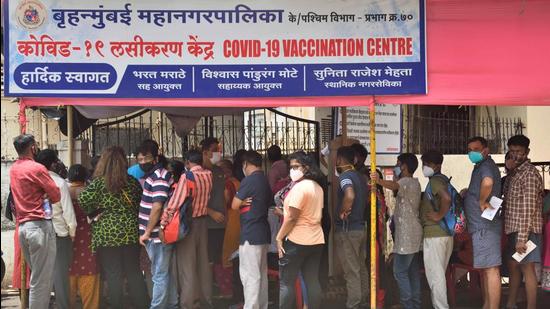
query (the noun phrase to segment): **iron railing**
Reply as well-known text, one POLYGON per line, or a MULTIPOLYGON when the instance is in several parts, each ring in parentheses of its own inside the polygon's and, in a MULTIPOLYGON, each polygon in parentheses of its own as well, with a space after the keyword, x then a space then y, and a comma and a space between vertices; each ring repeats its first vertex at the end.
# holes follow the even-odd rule
POLYGON ((445 154, 463 154, 467 152, 467 142, 470 137, 477 136, 483 136, 488 140, 490 149, 492 153, 505 153, 507 150, 506 142, 512 136, 518 134, 522 134, 524 125, 520 118, 482 118, 478 120, 471 120, 467 114, 430 113, 428 116, 413 116, 408 119, 411 123, 409 127, 409 138, 405 141, 409 144, 407 148, 409 152, 422 153, 428 150, 435 149, 440 151, 445 154))
MULTIPOLYGON (((550 161, 542 161, 540 162, 531 162, 536 168, 537 170, 540 174, 543 180, 543 185, 545 186, 548 177, 550 177, 550 161)), ((503 163, 498 163, 497 165, 504 176, 505 173, 505 164, 503 163)))

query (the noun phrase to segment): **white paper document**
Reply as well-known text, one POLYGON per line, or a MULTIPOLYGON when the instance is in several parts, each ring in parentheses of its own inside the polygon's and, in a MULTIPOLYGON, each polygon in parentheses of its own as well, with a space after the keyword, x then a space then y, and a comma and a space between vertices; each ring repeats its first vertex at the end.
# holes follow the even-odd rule
POLYGON ((514 253, 513 257, 517 262, 521 262, 525 257, 537 247, 530 239, 526 244, 527 248, 526 252, 522 254, 518 253, 519 252, 514 253))
POLYGON ((488 203, 492 206, 491 207, 484 210, 482 214, 483 219, 484 218, 492 221, 500 209, 502 205, 503 200, 499 198, 493 196, 488 203))

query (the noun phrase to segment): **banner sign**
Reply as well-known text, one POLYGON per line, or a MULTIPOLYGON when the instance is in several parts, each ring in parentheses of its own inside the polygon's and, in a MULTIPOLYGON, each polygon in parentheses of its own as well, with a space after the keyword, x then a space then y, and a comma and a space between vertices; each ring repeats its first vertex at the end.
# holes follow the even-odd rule
POLYGON ((426 94, 425 25, 424 0, 282 0, 278 1, 258 0, 208 0, 168 1, 132 0, 123 1, 105 0, 4 0, 5 92, 7 96, 103 97, 124 98, 210 98, 327 96, 426 94))
MULTIPOLYGON (((400 154, 402 150, 402 109, 401 105, 385 104, 376 104, 375 113, 376 148, 377 154, 400 154)), ((370 149, 370 118, 369 107, 347 107, 347 135, 349 138, 356 139, 368 149, 370 149)), ((336 116, 337 134, 340 135, 342 131, 342 108, 338 108, 338 112, 336 116)))

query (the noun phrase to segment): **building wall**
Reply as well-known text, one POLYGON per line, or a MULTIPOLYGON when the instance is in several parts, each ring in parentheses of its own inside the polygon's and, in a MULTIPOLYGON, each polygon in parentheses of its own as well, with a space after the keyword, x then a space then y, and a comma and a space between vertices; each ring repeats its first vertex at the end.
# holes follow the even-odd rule
POLYGON ((550 161, 550 140, 549 136, 550 132, 550 106, 538 106, 536 107, 532 106, 526 108, 526 135, 530 138, 531 142, 530 148, 531 148, 530 156, 533 161, 550 161))
MULTIPOLYGON (((524 106, 497 106, 496 109, 496 115, 501 118, 520 118, 524 121, 526 121, 527 115, 527 111, 528 107, 524 106)), ((487 110, 489 110, 491 117, 495 117, 495 106, 489 106, 487 107, 483 106, 478 106, 476 112, 478 120, 480 118, 487 119, 488 115, 487 110)))
MULTIPOLYGON (((1 113, 1 155, 2 161, 13 161, 17 156, 12 144, 15 137, 20 134, 19 117, 19 103, 13 102, 13 98, 2 97, 0 105, 1 113)), ((61 134, 56 120, 46 120, 39 110, 26 109, 27 125, 27 133, 34 135, 40 148, 47 148, 51 145, 56 145, 60 142, 66 140, 66 137, 61 134)))

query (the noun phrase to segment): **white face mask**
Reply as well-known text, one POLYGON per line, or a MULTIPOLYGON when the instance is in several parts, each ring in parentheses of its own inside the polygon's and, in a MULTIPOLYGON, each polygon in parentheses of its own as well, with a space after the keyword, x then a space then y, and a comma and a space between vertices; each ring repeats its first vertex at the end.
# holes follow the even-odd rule
POLYGON ((423 169, 423 173, 425 177, 429 177, 433 176, 435 172, 432 168, 428 166, 424 166, 423 169))
POLYGON ((247 176, 246 173, 246 165, 243 165, 242 170, 244 176, 246 177, 247 176))
POLYGON ((212 155, 211 162, 212 164, 216 164, 221 161, 222 157, 221 152, 213 152, 212 155))
POLYGON ((335 167, 335 171, 334 172, 336 177, 339 177, 340 175, 340 174, 336 168, 335 167))
POLYGON ((304 177, 304 173, 299 169, 291 169, 290 172, 290 177, 293 182, 294 182, 298 181, 304 177))

